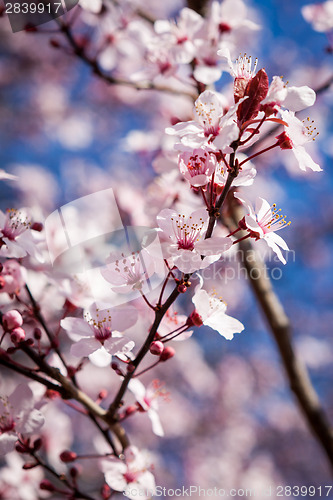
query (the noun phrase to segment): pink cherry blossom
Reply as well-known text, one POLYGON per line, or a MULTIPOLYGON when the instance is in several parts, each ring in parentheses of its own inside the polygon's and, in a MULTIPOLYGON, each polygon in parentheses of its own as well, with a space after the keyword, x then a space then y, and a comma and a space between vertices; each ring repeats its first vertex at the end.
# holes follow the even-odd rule
POLYGON ((69 337, 74 343, 71 347, 71 354, 76 357, 83 357, 88 356, 91 362, 98 366, 107 366, 111 361, 112 355, 123 356, 131 352, 134 346, 134 342, 123 336, 120 332, 124 331, 135 324, 137 320, 137 312, 135 308, 130 306, 120 308, 108 309, 100 309, 96 303, 93 303, 89 310, 84 313, 84 319, 70 317, 66 318, 61 321, 61 326, 66 330, 69 337))
POLYGON ((143 384, 136 378, 131 380, 128 387, 135 397, 137 402, 140 406, 141 411, 146 412, 148 416, 151 421, 154 434, 160 436, 164 436, 164 432, 160 420, 158 413, 158 398, 167 396, 160 383, 158 380, 153 380, 146 389, 143 384))
POLYGON ((166 240, 162 245, 166 258, 170 258, 176 267, 181 271, 185 273, 191 273, 207 266, 218 259, 220 255, 231 247, 231 240, 226 237, 213 237, 205 240, 204 237, 207 229, 208 221, 208 215, 206 209, 199 209, 188 215, 178 213, 177 211, 170 209, 163 209, 157 217, 158 224, 166 240), (202 259, 202 255, 207 257, 202 259))
POLYGON ((312 25, 313 29, 319 32, 325 32, 329 31, 333 29, 333 0, 329 0, 321 3, 309 4, 302 7, 301 11, 304 18, 307 21, 312 25))
POLYGON ((142 290, 144 284, 153 274, 155 270, 154 260, 148 252, 144 250, 140 252, 133 252, 128 256, 122 255, 116 258, 112 255, 106 260, 106 267, 100 271, 104 278, 113 285, 112 290, 119 293, 127 293, 134 290, 142 290))
POLYGON ((195 40, 198 32, 201 28, 204 21, 202 17, 193 10, 188 8, 183 8, 180 13, 177 19, 177 23, 164 20, 157 20, 154 25, 155 32, 160 35, 160 39, 169 45, 169 49, 177 63, 190 63, 195 56, 196 52, 195 40))
POLYGON ((24 384, 19 384, 10 396, 0 396, 0 455, 3 455, 14 449, 15 444, 20 434, 28 436, 38 431, 44 423, 44 417, 38 410, 34 408, 35 405, 32 391, 28 385, 24 384))
POLYGON ((316 163, 306 151, 304 146, 315 138, 317 134, 313 126, 313 122, 310 122, 309 119, 302 122, 296 117, 294 112, 284 110, 280 110, 281 118, 286 124, 284 133, 283 133, 276 137, 278 139, 281 149, 291 149, 301 170, 305 171, 308 168, 314 171, 322 171, 321 167, 316 163))
POLYGON ((180 149, 189 148, 195 149, 214 140, 214 146, 220 149, 223 149, 231 144, 238 137, 239 131, 236 121, 236 116, 238 104, 230 108, 227 113, 223 114, 223 96, 213 91, 206 90, 200 95, 196 101, 194 110, 195 120, 184 122, 180 122, 173 126, 166 129, 167 134, 179 136, 181 141, 180 149))
POLYGON ((200 316, 200 318, 203 324, 215 330, 228 340, 232 339, 235 333, 239 333, 243 331, 244 327, 242 323, 236 319, 226 314, 227 305, 221 298, 217 296, 216 292, 208 293, 206 290, 202 289, 203 281, 201 277, 199 285, 196 288, 192 301, 196 308, 195 313, 200 316))
POLYGON ((24 285, 26 281, 26 272, 25 268, 21 266, 16 260, 12 259, 4 261, 2 270, 0 274, 0 293, 9 293, 7 294, 19 293, 20 290, 24 285))
POLYGON ((30 230, 31 223, 28 217, 24 213, 14 209, 9 209, 5 215, 1 210, 0 213, 0 255, 6 257, 13 257, 18 258, 23 257, 29 254, 41 260, 41 256, 36 246, 36 242, 34 240, 30 230))
MULTIPOLYGON (((233 181, 232 185, 235 187, 242 186, 249 186, 253 184, 257 172, 252 162, 248 160, 240 169, 237 177, 233 181)), ((214 179, 214 183, 222 187, 225 185, 228 175, 228 171, 224 162, 221 160, 216 167, 215 175, 214 179)), ((237 156, 238 161, 240 163, 246 159, 246 155, 239 153, 237 156)))
POLYGON ((288 251, 289 249, 287 243, 275 232, 291 224, 285 220, 285 217, 279 214, 280 208, 278 211, 275 204, 271 205, 265 200, 262 198, 257 198, 255 211, 250 202, 242 195, 235 193, 235 197, 241 201, 247 209, 248 212, 244 220, 245 224, 250 236, 259 239, 265 240, 269 247, 275 252, 279 259, 283 264, 287 263, 281 252, 280 247, 284 250, 288 251))
POLYGON ((151 470, 151 463, 146 453, 140 452, 136 446, 129 446, 124 452, 124 460, 112 457, 101 462, 101 466, 105 476, 105 481, 113 490, 122 492, 130 499, 142 498, 144 500, 148 500, 155 493, 155 480, 151 470))
POLYGON ((268 94, 261 104, 273 104, 284 107, 292 111, 297 112, 313 105, 316 99, 316 94, 309 86, 295 87, 289 87, 283 82, 282 77, 274 76, 272 82, 269 87, 268 94))
POLYGON ((213 173, 214 173, 216 164, 216 156, 211 154, 206 149, 203 148, 199 149, 194 149, 193 153, 186 151, 179 156, 179 167, 181 172, 193 187, 206 186, 210 180, 213 173))

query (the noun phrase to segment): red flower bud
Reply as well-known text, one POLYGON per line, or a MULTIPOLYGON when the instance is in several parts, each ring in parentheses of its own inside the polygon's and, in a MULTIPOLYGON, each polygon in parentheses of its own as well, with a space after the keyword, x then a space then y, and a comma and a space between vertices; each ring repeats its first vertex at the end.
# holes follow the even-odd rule
POLYGON ((163 344, 161 341, 155 341, 151 343, 150 348, 150 353, 154 355, 161 355, 164 349, 164 345, 163 344))
POLYGON ((160 361, 165 361, 171 358, 175 355, 175 349, 169 346, 167 347, 165 347, 160 357, 160 361))
POLYGON ((25 331, 20 327, 19 327, 12 330, 10 335, 11 337, 11 341, 15 344, 17 344, 25 340, 25 331))
POLYGON ((6 331, 10 331, 16 328, 21 326, 23 323, 23 319, 19 311, 15 310, 10 310, 4 314, 2 318, 3 326, 6 331))
POLYGON ((55 491, 56 488, 55 487, 49 480, 45 479, 43 480, 42 480, 39 486, 41 490, 44 490, 52 492, 55 491))
POLYGON ((199 327, 202 326, 203 322, 202 318, 199 313, 195 310, 190 314, 190 315, 187 320, 186 324, 189 326, 195 326, 199 327))
POLYGON ((74 461, 77 458, 77 454, 75 452, 68 450, 66 450, 62 452, 59 457, 62 462, 67 463, 74 461))

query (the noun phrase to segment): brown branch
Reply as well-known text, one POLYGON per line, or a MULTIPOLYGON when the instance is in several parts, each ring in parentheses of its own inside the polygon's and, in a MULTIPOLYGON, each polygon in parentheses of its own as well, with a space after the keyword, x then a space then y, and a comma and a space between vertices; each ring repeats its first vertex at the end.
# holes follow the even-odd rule
POLYGON ((203 16, 205 15, 208 3, 209 3, 208 0, 187 0, 187 6, 198 13, 203 16))
POLYGON ((22 349, 37 365, 43 372, 55 380, 59 382, 70 398, 80 402, 90 413, 106 422, 109 425, 110 429, 118 439, 123 449, 129 446, 129 441, 124 429, 119 423, 114 423, 110 424, 110 420, 108 417, 107 412, 96 403, 86 394, 75 386, 68 378, 61 374, 60 370, 51 366, 37 354, 34 350, 29 347, 24 345, 22 349))
POLYGON ((138 90, 156 90, 162 92, 170 93, 176 95, 187 96, 195 100, 197 95, 194 87, 192 92, 190 91, 179 90, 166 86, 156 85, 151 82, 145 82, 137 83, 133 81, 114 77, 111 75, 104 72, 98 63, 96 59, 89 56, 84 49, 76 39, 71 30, 70 24, 69 25, 58 18, 54 19, 60 28, 60 32, 64 34, 75 55, 91 68, 94 74, 109 84, 125 86, 138 90))
MULTIPOLYGON (((290 322, 279 299, 274 291, 270 280, 265 271, 263 262, 255 254, 251 242, 247 239, 239 243, 243 263, 247 271, 247 276, 250 281, 251 287, 260 305, 276 344, 289 381, 290 387, 297 399, 299 406, 302 411, 310 429, 325 452, 333 469, 333 429, 321 405, 317 394, 312 384, 306 367, 295 351, 292 340, 292 330, 290 322)), ((232 220, 226 221, 230 229, 235 229, 244 214, 241 207, 235 204, 232 208, 232 220)), ((241 237, 246 234, 243 231, 241 237)))

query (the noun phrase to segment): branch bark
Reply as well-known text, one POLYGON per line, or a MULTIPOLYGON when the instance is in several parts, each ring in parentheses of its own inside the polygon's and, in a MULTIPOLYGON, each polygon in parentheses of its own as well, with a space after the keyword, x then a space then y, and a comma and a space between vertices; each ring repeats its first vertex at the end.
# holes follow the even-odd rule
MULTIPOLYGON (((296 397, 301 410, 311 431, 325 452, 333 471, 333 429, 322 407, 318 396, 312 384, 306 367, 295 351, 292 340, 292 330, 290 322, 279 299, 274 291, 270 280, 265 271, 263 262, 255 254, 251 242, 247 239, 239 243, 243 262, 252 289, 258 301, 275 341, 288 378, 290 387, 296 397)), ((235 229, 244 214, 242 208, 235 204, 231 210, 232 215, 230 220, 226 221, 230 229, 235 229)), ((247 233, 241 232, 239 238, 247 233)))

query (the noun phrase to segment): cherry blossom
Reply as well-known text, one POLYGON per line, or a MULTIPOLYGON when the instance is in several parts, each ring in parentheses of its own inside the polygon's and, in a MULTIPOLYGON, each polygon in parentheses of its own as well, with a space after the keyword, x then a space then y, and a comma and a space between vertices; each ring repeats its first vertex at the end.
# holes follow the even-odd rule
POLYGON ((158 413, 158 398, 166 396, 165 392, 161 386, 160 382, 157 380, 152 381, 147 388, 137 379, 132 379, 129 384, 129 388, 134 395, 141 411, 146 412, 148 416, 151 421, 154 434, 160 436, 164 436, 164 432, 158 413))
POLYGON ((309 120, 301 121, 296 117, 294 112, 284 110, 280 110, 282 120, 286 123, 284 132, 277 137, 279 145, 281 149, 291 149, 301 170, 305 171, 308 168, 314 171, 322 171, 321 167, 316 163, 314 161, 305 149, 304 145, 314 140, 317 134, 313 127, 313 123, 309 120))
POLYGON ((179 156, 179 167, 181 172, 189 183, 194 187, 206 186, 210 180, 213 173, 214 173, 216 164, 216 156, 211 154, 206 149, 203 148, 199 149, 194 149, 193 153, 186 151, 179 156))
MULTIPOLYGON (((240 169, 237 177, 233 181, 232 185, 235 187, 242 186, 249 186, 253 184, 257 172, 252 162, 248 160, 240 169)), ((225 184, 228 176, 228 171, 224 162, 222 160, 217 163, 214 180, 214 183, 222 188, 225 184)), ((237 157, 239 164, 247 158, 244 154, 238 152, 237 157)))
POLYGON ((287 243, 275 232, 289 225, 284 216, 278 213, 281 209, 277 210, 275 204, 271 205, 264 199, 259 197, 256 201, 256 207, 254 209, 251 203, 242 195, 238 193, 235 193, 235 197, 241 201, 248 211, 248 212, 244 219, 245 224, 250 236, 256 239, 261 239, 265 240, 269 247, 275 252, 279 259, 283 264, 287 263, 281 252, 280 248, 287 251, 289 250, 287 243))
POLYGON ((213 91, 206 90, 200 95, 196 101, 194 110, 195 120, 184 122, 180 122, 173 126, 166 129, 167 134, 179 136, 181 141, 180 149, 187 148, 196 148, 213 141, 216 147, 222 149, 230 145, 238 137, 239 131, 236 121, 236 114, 238 105, 230 107, 227 113, 223 114, 223 96, 213 91))
POLYGON ((15 259, 10 259, 5 261, 2 265, 2 270, 0 274, 0 293, 9 293, 7 294, 19 293, 20 290, 24 285, 26 281, 26 272, 25 268, 21 266, 15 259))
POLYGON ((101 11, 102 7, 102 0, 79 0, 79 4, 83 9, 93 13, 97 14, 101 11))
POLYGON ((203 324, 215 330, 226 339, 231 340, 235 333, 239 333, 243 331, 244 327, 242 323, 236 319, 226 314, 227 304, 219 297, 218 297, 216 292, 209 293, 202 288, 203 284, 202 278, 200 276, 200 282, 195 291, 192 301, 195 306, 195 313, 196 317, 195 322, 191 321, 191 315, 189 319, 190 324, 195 324, 197 327, 203 324))
POLYGON ((302 14, 306 21, 310 22, 314 30, 321 32, 325 32, 329 31, 333 29, 333 0, 328 0, 328 1, 320 3, 304 5, 301 9, 302 14))
POLYGON ((177 63, 190 63, 195 56, 196 52, 195 40, 196 40, 198 31, 201 29, 204 21, 201 16, 191 9, 187 8, 183 8, 180 12, 176 23, 165 20, 157 20, 154 24, 155 31, 159 34, 162 41, 164 41, 170 45, 170 50, 174 58, 177 63))
POLYGON ((136 446, 130 446, 124 450, 124 461, 114 457, 101 461, 101 466, 105 476, 105 481, 113 490, 122 492, 130 499, 140 498, 148 500, 154 494, 155 488, 155 480, 151 470, 151 463, 146 453, 140 452, 136 446))
POLYGON ((44 423, 44 418, 40 411, 36 409, 32 391, 28 385, 24 384, 19 384, 10 396, 0 396, 0 455, 4 455, 14 449, 15 444, 20 434, 27 436, 31 435, 39 431, 44 423))
POLYGON ((282 106, 292 111, 297 112, 313 105, 316 99, 316 94, 309 86, 295 87, 289 87, 283 82, 282 77, 274 76, 272 82, 269 87, 268 93, 266 97, 262 102, 261 105, 268 104, 282 106))
POLYGON ((132 252, 128 257, 123 254, 117 259, 112 255, 106 259, 106 267, 101 270, 101 273, 104 278, 113 285, 112 290, 119 293, 127 293, 134 290, 142 290, 144 284, 153 274, 155 270, 154 260, 148 252, 144 250, 140 252, 132 252))
POLYGON ((180 271, 186 273, 190 273, 208 266, 212 262, 218 259, 221 254, 230 248, 232 243, 230 239, 226 237, 213 237, 205 240, 204 238, 208 223, 208 217, 206 209, 199 209, 188 215, 178 213, 177 211, 170 209, 163 209, 157 217, 158 224, 166 240, 162 245, 166 258, 170 258, 180 271), (201 258, 202 255, 207 257, 201 258))
POLYGON ((0 255, 7 257, 14 257, 18 258, 23 257, 29 254, 41 260, 41 255, 37 249, 36 244, 32 236, 30 229, 31 223, 28 217, 24 213, 14 209, 9 209, 5 215, 1 210, 0 213, 0 255))
POLYGON ((112 355, 123 356, 131 352, 134 346, 134 342, 123 336, 120 332, 124 331, 135 324, 137 320, 137 312, 135 308, 128 306, 125 308, 103 309, 99 308, 97 304, 93 303, 89 309, 84 314, 84 319, 71 317, 66 318, 61 321, 61 326, 66 330, 69 337, 74 343, 71 347, 71 354, 76 357, 83 357, 88 356, 91 362, 98 366, 106 366, 111 363, 112 355))

